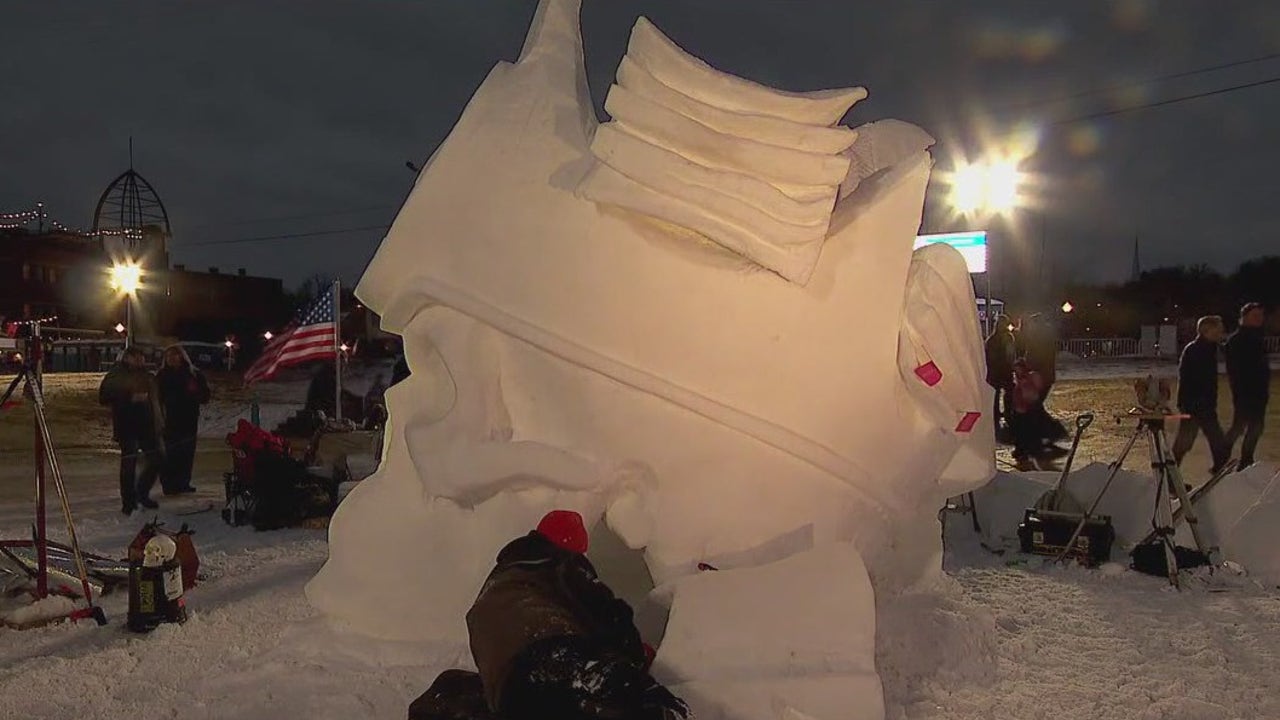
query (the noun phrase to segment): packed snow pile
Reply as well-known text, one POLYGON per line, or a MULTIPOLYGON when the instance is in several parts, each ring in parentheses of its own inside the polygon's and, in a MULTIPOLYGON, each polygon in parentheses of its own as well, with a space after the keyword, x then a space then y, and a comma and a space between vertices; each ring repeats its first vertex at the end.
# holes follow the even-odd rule
MULTIPOLYGON (((941 542, 935 512, 946 498, 983 484, 994 471, 990 409, 971 282, 961 256, 943 245, 912 252, 931 166, 928 135, 893 122, 863 136, 834 125, 862 90, 797 95, 774 91, 719 73, 687 55, 642 19, 619 75, 613 123, 598 127, 587 91, 576 0, 543 0, 519 61, 496 66, 423 172, 357 291, 404 340, 412 377, 387 392, 390 415, 383 466, 348 497, 332 520, 330 560, 307 588, 316 607, 360 632, 387 639, 466 641, 464 616, 502 543, 528 531, 550 508, 574 509, 592 524, 602 519, 631 548, 640 548, 656 584, 675 584, 674 606, 691 603, 677 582, 706 561, 728 572, 849 545, 862 559, 879 595, 930 585, 940 578, 941 542), (759 250, 788 244, 781 225, 805 226, 801 254, 812 270, 776 264, 759 250), (775 151, 822 155, 813 178, 770 175, 775 151), (721 230, 747 222, 735 204, 760 196, 752 211, 772 216, 734 243, 721 230), (707 200, 673 211, 686 183, 703 183, 707 200), (713 164, 710 155, 750 147, 744 165, 713 164), (800 186, 825 187, 823 198, 787 194, 800 186), (629 191, 604 193, 592 178, 604 177, 629 191), (669 137, 692 122, 700 136, 669 137)), ((760 638, 769 651, 803 651, 811 636, 760 638)), ((814 620, 849 626, 849 611, 816 604, 814 620)), ((767 575, 743 574, 742 593, 768 593, 767 575)), ((874 632, 874 611, 864 603, 852 632, 874 632)), ((826 579, 807 578, 793 592, 823 593, 826 579)), ((710 713, 719 701, 711 691, 694 704, 710 713)))
MULTIPOLYGON (((1235 562, 1244 567, 1251 578, 1268 587, 1280 586, 1280 558, 1274 550, 1280 543, 1280 474, 1274 464, 1260 463, 1224 478, 1194 506, 1206 545, 1219 550, 1214 560, 1235 562)), ((1027 510, 1059 479, 1057 473, 1000 473, 974 493, 980 527, 989 546, 1015 547, 1018 543, 1017 528, 1027 510)), ((1124 554, 1153 530, 1156 484, 1152 475, 1119 470, 1095 512, 1110 516, 1116 532, 1116 549, 1112 552, 1115 561, 1124 562, 1124 554)), ((1081 507, 1088 508, 1101 490, 1111 470, 1106 465, 1094 463, 1071 473, 1065 484, 1066 493, 1081 507)), ((1194 548, 1194 540, 1186 523, 1178 527, 1177 543, 1194 548)))

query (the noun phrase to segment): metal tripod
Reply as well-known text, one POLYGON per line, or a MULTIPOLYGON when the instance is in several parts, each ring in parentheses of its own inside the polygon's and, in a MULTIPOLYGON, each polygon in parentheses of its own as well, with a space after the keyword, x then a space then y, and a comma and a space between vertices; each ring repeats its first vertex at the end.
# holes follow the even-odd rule
POLYGON ((29 540, 0 540, 0 551, 12 548, 33 548, 36 555, 36 570, 33 575, 36 585, 36 599, 42 599, 48 596, 48 551, 51 545, 46 535, 46 479, 45 468, 47 464, 60 504, 70 540, 70 552, 76 568, 86 606, 70 614, 73 619, 92 618, 101 626, 107 622, 101 607, 95 606, 84 557, 80 548, 61 469, 52 441, 46 417, 40 370, 41 346, 39 326, 35 325, 32 330, 32 348, 28 359, 0 398, 0 408, 8 403, 21 384, 24 395, 31 403, 35 418, 35 445, 36 513, 33 538, 29 540))
POLYGON ((1155 535, 1161 539, 1164 546, 1169 579, 1175 587, 1180 587, 1173 537, 1174 527, 1173 498, 1178 498, 1180 516, 1187 521, 1198 550, 1207 555, 1210 551, 1203 540, 1196 515, 1176 461, 1168 443, 1164 428, 1165 421, 1169 419, 1187 420, 1187 415, 1151 413, 1136 409, 1117 417, 1117 423, 1126 418, 1137 420, 1137 426, 1117 458, 1110 466, 1110 472, 1102 487, 1075 529, 1064 551, 1055 559, 1061 561, 1072 547, 1117 475, 1128 455, 1141 436, 1147 435, 1152 469, 1157 479, 1154 526, 1155 535))

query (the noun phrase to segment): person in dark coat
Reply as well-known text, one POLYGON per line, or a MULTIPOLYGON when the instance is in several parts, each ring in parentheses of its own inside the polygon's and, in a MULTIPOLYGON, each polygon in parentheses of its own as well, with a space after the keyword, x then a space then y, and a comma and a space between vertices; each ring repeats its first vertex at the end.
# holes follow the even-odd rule
POLYGON ((1058 339, 1056 331, 1051 321, 1042 314, 1036 313, 1023 322, 1017 334, 1016 355, 1025 359, 1030 369, 1039 374, 1044 383, 1043 392, 1046 398, 1056 381, 1056 366, 1058 339))
POLYGON ((495 566, 466 617, 471 647, 489 710, 505 720, 595 720, 612 717, 621 720, 668 720, 687 717, 688 707, 648 674, 648 654, 634 625, 631 608, 602 583, 584 554, 589 540, 582 519, 576 512, 560 510, 547 514, 534 532, 511 542, 499 552, 495 566))
POLYGON ((323 413, 328 418, 336 418, 336 385, 337 381, 334 361, 327 361, 317 365, 312 375, 307 391, 305 406, 308 411, 323 413))
POLYGON ((198 434, 200 407, 210 400, 210 390, 205 376, 194 366, 185 350, 178 344, 165 349, 163 367, 157 372, 156 377, 161 406, 164 413, 164 428, 165 466, 161 476, 161 484, 165 495, 194 492, 192 473, 198 434))
POLYGON ((1006 315, 999 315, 996 320, 995 328, 985 342, 985 352, 987 367, 987 383, 995 389, 993 416, 997 430, 1003 417, 1007 423, 1010 410, 1010 395, 1013 389, 1014 362, 1016 358, 1016 341, 1010 320, 1006 315))
POLYGON ((1177 402, 1179 410, 1191 417, 1182 420, 1172 448, 1175 459, 1179 464, 1193 445, 1199 431, 1203 431, 1209 444, 1213 465, 1210 472, 1216 474, 1228 460, 1230 448, 1227 444, 1217 416, 1218 388, 1218 350, 1224 334, 1223 320, 1218 316, 1205 316, 1197 321, 1197 338, 1185 347, 1180 357, 1177 402))
POLYGON ((1269 360, 1264 343, 1263 328, 1265 320, 1265 308, 1259 303, 1247 303, 1241 310, 1239 327, 1225 343, 1226 366, 1234 407, 1233 421, 1226 435, 1227 454, 1243 435, 1239 466, 1240 470, 1255 463, 1255 451, 1263 430, 1268 401, 1271 376, 1269 360))
POLYGON ((160 470, 162 459, 162 448, 160 444, 162 416, 155 379, 145 368, 143 352, 135 347, 126 348, 120 362, 109 371, 100 385, 98 401, 112 409, 113 435, 121 450, 120 477, 120 490, 123 512, 129 516, 139 505, 153 510, 159 506, 149 495, 160 470), (143 465, 140 476, 136 471, 140 457, 143 465))

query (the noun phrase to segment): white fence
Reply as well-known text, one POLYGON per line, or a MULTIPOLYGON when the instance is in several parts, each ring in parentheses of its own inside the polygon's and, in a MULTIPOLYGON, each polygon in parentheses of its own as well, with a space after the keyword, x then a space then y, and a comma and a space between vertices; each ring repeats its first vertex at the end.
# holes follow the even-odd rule
POLYGON ((1082 358, 1103 357, 1119 358, 1124 357, 1140 357, 1139 340, 1135 338, 1090 338, 1088 339, 1070 339, 1059 342, 1059 350, 1082 358))

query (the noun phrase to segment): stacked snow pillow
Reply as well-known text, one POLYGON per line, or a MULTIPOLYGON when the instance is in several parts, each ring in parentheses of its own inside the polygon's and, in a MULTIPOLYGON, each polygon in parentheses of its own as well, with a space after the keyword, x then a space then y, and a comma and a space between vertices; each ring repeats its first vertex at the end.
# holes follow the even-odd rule
POLYGON ((863 87, 802 93, 777 91, 718 71, 683 51, 643 16, 636 24, 605 106, 613 121, 598 127, 591 149, 598 161, 579 187, 579 195, 596 202, 615 205, 688 228, 796 283, 806 283, 817 261, 842 184, 847 184, 851 164, 849 151, 858 136, 855 130, 837 124, 853 104, 867 96, 863 87))

